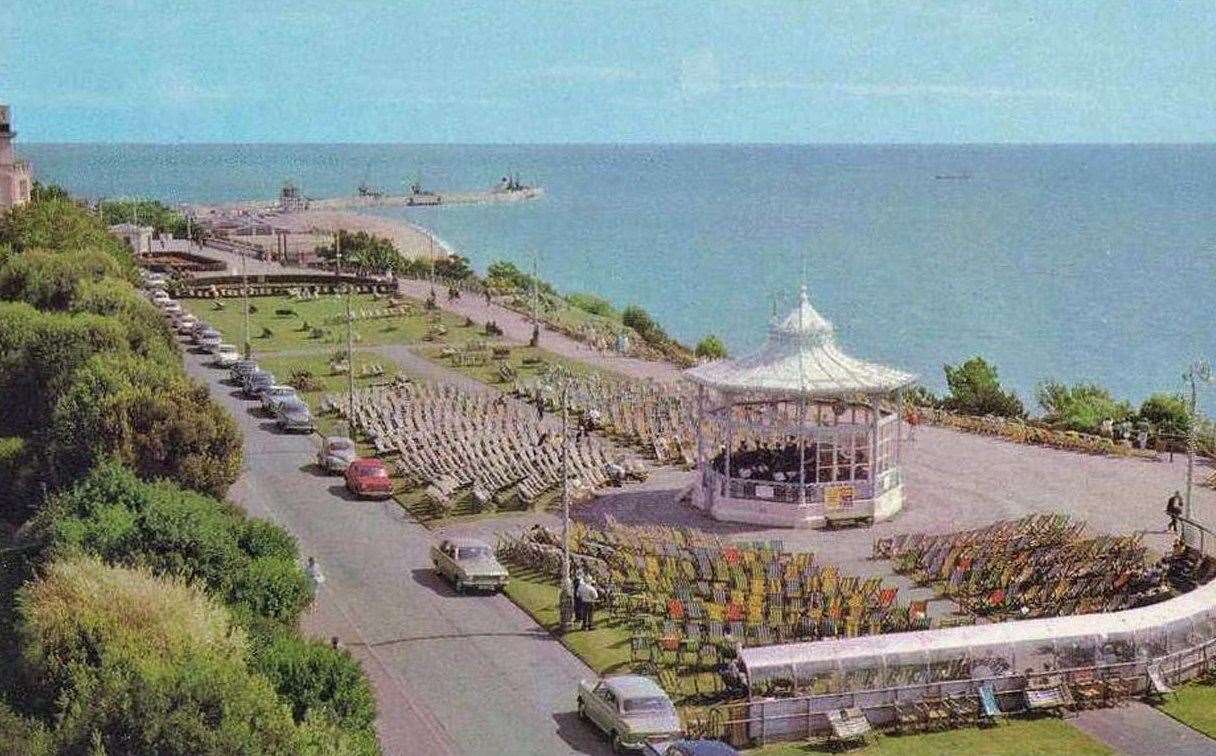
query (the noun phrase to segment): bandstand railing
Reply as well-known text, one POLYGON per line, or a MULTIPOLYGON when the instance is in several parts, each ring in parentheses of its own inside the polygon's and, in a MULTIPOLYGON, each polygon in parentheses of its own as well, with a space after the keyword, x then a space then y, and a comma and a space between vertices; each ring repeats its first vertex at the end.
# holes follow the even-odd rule
MULTIPOLYGON (((795 482, 784 482, 733 477, 729 478, 719 472, 712 470, 706 473, 707 481, 714 489, 717 495, 730 498, 795 504, 799 503, 799 484, 795 482)), ((852 498, 864 500, 874 498, 898 486, 901 480, 898 469, 890 469, 880 474, 876 485, 870 480, 837 481, 806 483, 805 503, 822 505, 827 499, 827 493, 831 488, 851 488, 852 498)))

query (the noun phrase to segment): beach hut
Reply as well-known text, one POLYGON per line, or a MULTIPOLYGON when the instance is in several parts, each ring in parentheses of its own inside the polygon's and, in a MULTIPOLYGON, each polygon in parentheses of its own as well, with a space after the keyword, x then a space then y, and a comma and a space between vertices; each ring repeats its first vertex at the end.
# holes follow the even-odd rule
POLYGON ((697 461, 699 473, 693 492, 693 503, 718 520, 771 526, 814 527, 851 521, 864 522, 887 519, 902 508, 902 485, 900 476, 901 392, 916 380, 912 374, 850 357, 837 346, 833 325, 812 307, 803 285, 796 309, 772 322, 765 346, 744 358, 715 361, 686 370, 684 376, 698 386, 697 461))

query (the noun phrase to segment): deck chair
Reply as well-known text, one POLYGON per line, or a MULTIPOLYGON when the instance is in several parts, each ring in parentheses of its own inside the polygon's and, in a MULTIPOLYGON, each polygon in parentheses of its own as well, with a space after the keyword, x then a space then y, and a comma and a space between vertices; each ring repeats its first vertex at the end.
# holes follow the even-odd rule
POLYGON ((979 690, 980 714, 983 721, 990 724, 995 724, 1003 714, 999 706, 995 690, 991 683, 984 683, 979 690))
POLYGON ((833 741, 842 745, 847 743, 860 741, 862 745, 867 744, 867 740, 872 728, 868 720, 862 711, 856 708, 832 710, 826 712, 831 731, 833 741))
POLYGON ((1168 696, 1172 696, 1177 695, 1175 691, 1168 683, 1159 664, 1152 664, 1147 668, 1148 684, 1147 694, 1150 698, 1162 700, 1168 696))

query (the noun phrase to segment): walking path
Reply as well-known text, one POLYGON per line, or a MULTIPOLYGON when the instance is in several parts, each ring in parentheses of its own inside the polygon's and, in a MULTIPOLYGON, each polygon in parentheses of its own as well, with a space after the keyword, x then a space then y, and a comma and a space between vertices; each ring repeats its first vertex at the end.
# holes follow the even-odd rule
POLYGON ((1163 754, 1174 756, 1210 756, 1216 753, 1216 741, 1168 716, 1160 711, 1139 701, 1134 701, 1122 706, 1081 711, 1072 722, 1077 728, 1106 744, 1119 753, 1135 756, 1157 756, 1163 754))

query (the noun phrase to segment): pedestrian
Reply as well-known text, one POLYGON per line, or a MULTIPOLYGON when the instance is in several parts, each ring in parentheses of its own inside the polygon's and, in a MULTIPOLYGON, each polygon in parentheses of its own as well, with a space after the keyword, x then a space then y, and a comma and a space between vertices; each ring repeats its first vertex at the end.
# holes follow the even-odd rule
POLYGON ((1183 513, 1183 501, 1179 491, 1177 489, 1172 496, 1168 499, 1165 510, 1170 519, 1168 527, 1168 530, 1177 533, 1178 531, 1178 519, 1183 513))
POLYGON ((576 625, 582 622, 584 614, 584 606, 582 598, 582 586, 584 581, 584 577, 581 568, 576 570, 572 583, 573 602, 574 614, 574 621, 576 625))
POLYGON ((907 440, 910 442, 915 442, 915 429, 920 420, 917 408, 913 406, 909 408, 907 415, 907 422, 909 431, 907 440))
POLYGON ((541 396, 538 391, 536 396, 537 422, 542 421, 544 416, 544 402, 541 396))
POLYGON ((485 302, 487 306, 491 306, 492 302, 490 290, 487 287, 484 292, 485 302))
POLYGON ((595 604, 599 599, 599 592, 590 578, 586 577, 580 585, 578 596, 583 606, 583 622, 582 629, 588 631, 594 629, 594 610, 595 604))
POLYGON ((331 636, 330 643, 331 649, 336 651, 341 649, 341 645, 340 640, 338 636, 331 636))
POLYGON ((1147 429, 1141 429, 1137 435, 1137 444, 1138 448, 1143 449, 1147 449, 1148 433, 1147 429))
MULTIPOLYGON (((325 581, 325 577, 314 557, 310 556, 307 561, 306 572, 313 584, 313 589, 314 600, 316 595, 325 581)), ((312 606, 315 607, 315 600, 312 606)))

